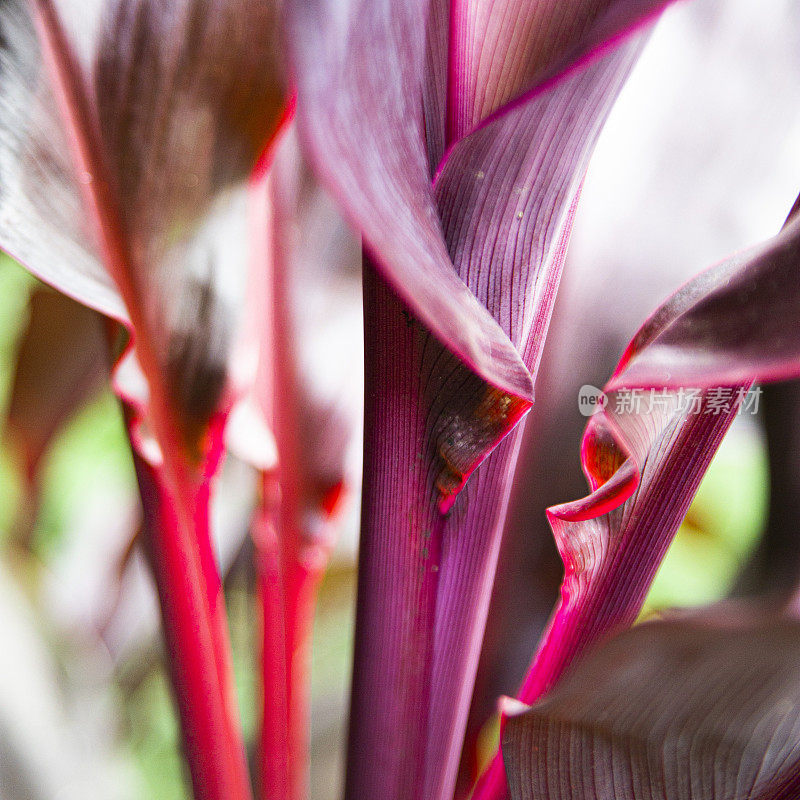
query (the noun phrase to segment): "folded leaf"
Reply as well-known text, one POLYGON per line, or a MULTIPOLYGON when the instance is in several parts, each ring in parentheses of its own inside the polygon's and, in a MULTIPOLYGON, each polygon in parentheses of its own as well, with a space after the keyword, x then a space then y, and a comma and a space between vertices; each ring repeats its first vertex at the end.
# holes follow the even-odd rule
POLYGON ((552 693, 529 710, 507 717, 503 746, 512 797, 554 800, 625 797, 631 800, 739 800, 790 800, 800 789, 800 677, 796 668, 800 654, 800 623, 761 612, 739 614, 729 611, 702 614, 642 624, 600 645, 575 666, 552 693))
POLYGON ((540 357, 583 171, 602 122, 642 42, 634 40, 543 87, 526 86, 525 101, 500 110, 489 122, 452 146, 431 187, 430 175, 441 148, 444 22, 449 18, 445 3, 318 3, 289 3, 299 95, 300 130, 314 165, 365 238, 366 430, 362 543, 347 796, 444 798, 451 795, 518 441, 506 437, 531 404, 530 382, 540 357), (469 477, 491 452, 486 465, 469 477))
POLYGON ((298 110, 302 138, 318 174, 333 191, 351 221, 364 237, 364 247, 411 312, 481 378, 508 396, 529 404, 532 394, 532 381, 518 354, 492 318, 454 273, 437 215, 423 139, 421 106, 423 54, 428 3, 422 0, 401 3, 325 0, 309 2, 288 2, 290 39, 301 101, 298 110))
MULTIPOLYGON (((781 302, 791 303, 798 286, 781 283, 781 276, 800 268, 800 226, 794 213, 778 235, 763 245, 701 273, 661 306, 634 337, 608 386, 607 407, 591 418, 582 442, 581 461, 593 493, 587 498, 548 509, 548 516, 566 569, 560 600, 519 693, 521 701, 531 703, 553 687, 568 666, 599 638, 634 623, 657 569, 724 434, 746 398, 751 381, 796 375, 800 370, 800 338, 788 321, 776 346, 761 338, 761 328, 774 313, 774 297, 764 285, 782 288, 781 302), (731 304, 736 308, 741 329, 728 348, 723 338, 732 331, 731 304), (664 341, 674 343, 668 362, 660 357, 664 341), (761 343, 761 349, 738 345, 745 337, 761 343), (701 373, 694 366, 698 360, 707 368, 701 373), (741 368, 733 363, 739 357, 747 365, 741 368)), ((505 783, 498 757, 481 780, 474 796, 482 800, 505 796, 505 783)))
POLYGON ((709 376, 718 383, 734 384, 751 380, 754 375, 764 381, 784 378, 800 369, 800 355, 793 321, 800 310, 800 296, 796 290, 798 264, 800 260, 800 214, 794 212, 779 235, 766 244, 740 254, 703 273, 685 285, 643 328, 631 343, 609 385, 611 390, 620 386, 709 386, 709 376))
MULTIPOLYGON (((434 182, 443 228, 458 274, 490 311, 522 355, 530 374, 537 375, 580 187, 590 155, 609 110, 644 41, 636 36, 611 52, 505 112, 454 146, 434 182)), ((460 517, 446 523, 442 537, 441 574, 435 625, 441 648, 435 649, 430 708, 431 719, 444 722, 455 707, 459 710, 458 724, 448 738, 442 735, 439 727, 429 726, 429 764, 447 763, 441 791, 454 782, 468 702, 453 675, 465 675, 461 685, 472 686, 509 491, 519 444, 514 440, 475 475, 476 486, 462 498, 460 517)), ((450 494, 459 490, 470 475, 469 465, 440 445, 454 479, 450 494)), ((477 430, 483 416, 473 413, 473 424, 477 430)), ((438 368, 444 373, 447 362, 442 360, 438 368)), ((429 402, 434 415, 440 406, 429 402)), ((438 487, 445 494, 440 477, 438 487)))
MULTIPOLYGON (((563 570, 543 508, 586 493, 575 454, 586 419, 576 412, 576 398, 583 383, 602 387, 638 326, 671 291, 696 273, 698 267, 769 236, 797 193, 794 163, 800 108, 800 87, 794 77, 800 64, 800 27, 787 23, 787 8, 781 3, 756 7, 746 1, 692 0, 667 11, 611 115, 587 175, 537 385, 536 402, 529 416, 506 528, 481 659, 470 727, 474 737, 495 711, 497 696, 517 691, 557 597, 563 570), (728 93, 734 71, 741 91, 728 93), (739 126, 743 108, 747 108, 748 124, 739 126), (685 191, 696 182, 703 191, 685 191)), ((787 405, 783 400, 772 436, 769 432, 770 392, 787 393, 781 384, 768 384, 759 398, 759 412, 764 412, 770 458, 770 519, 782 519, 782 545, 774 546, 762 590, 776 589, 779 574, 787 591, 789 573, 798 567, 794 554, 800 505, 787 486, 788 475, 799 475, 787 405), (773 445, 786 454, 782 482, 776 487, 773 445)), ((462 770, 474 782, 476 773, 462 770)))

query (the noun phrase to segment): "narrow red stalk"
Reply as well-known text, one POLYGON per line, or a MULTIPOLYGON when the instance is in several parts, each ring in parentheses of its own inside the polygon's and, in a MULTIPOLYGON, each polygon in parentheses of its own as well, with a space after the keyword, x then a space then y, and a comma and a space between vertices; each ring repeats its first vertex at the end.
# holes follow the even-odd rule
POLYGON ((297 384, 294 329, 290 288, 292 218, 288 210, 292 202, 280 180, 275 180, 272 185, 274 235, 273 286, 273 345, 275 356, 273 364, 274 415, 273 426, 279 459, 278 470, 280 486, 280 543, 283 557, 284 617, 286 624, 286 674, 287 678, 290 800, 304 800, 308 795, 308 775, 310 700, 310 653, 317 589, 327 563, 327 553, 306 540, 303 523, 301 444, 299 438, 299 395, 297 384))
POLYGON ((284 614, 284 598, 280 546, 277 529, 278 519, 279 490, 275 474, 271 473, 264 476, 261 507, 257 513, 252 534, 256 553, 257 599, 260 610, 261 637, 260 642, 262 705, 258 755, 260 796, 272 800, 286 800, 290 797, 289 786, 289 742, 286 722, 288 718, 288 702, 285 647, 286 637, 284 614))
POLYGON ((212 575, 202 570, 193 531, 188 536, 178 523, 173 503, 167 495, 155 470, 134 453, 140 489, 146 514, 143 537, 159 593, 167 656, 181 722, 185 755, 189 766, 195 797, 199 800, 221 800, 225 798, 248 798, 250 793, 244 760, 244 751, 234 736, 239 721, 232 716, 235 703, 231 673, 220 674, 215 644, 220 632, 216 626, 225 613, 216 565, 212 575), (209 589, 217 584, 219 602, 211 615, 208 609, 209 589))
MULTIPOLYGON (((310 651, 317 592, 328 558, 327 547, 308 541, 303 529, 302 471, 298 412, 300 400, 297 385, 292 306, 289 287, 294 219, 290 210, 294 202, 291 188, 277 176, 267 177, 269 153, 254 174, 251 212, 255 238, 262 243, 255 248, 253 266, 257 274, 256 282, 263 296, 266 321, 262 321, 261 360, 257 382, 260 399, 275 436, 279 462, 276 474, 266 477, 265 484, 272 482, 273 500, 272 516, 276 550, 266 563, 261 556, 260 597, 261 618, 265 620, 262 662, 263 691, 261 772, 263 800, 304 800, 308 794, 309 709, 310 699, 310 651), (274 700, 275 690, 267 687, 282 682, 282 709, 267 706, 274 700), (276 776, 276 767, 268 762, 275 759, 286 769, 276 776), (276 752, 267 748, 268 742, 281 749, 276 752), (277 664, 279 647, 283 663, 277 664)), ((294 108, 290 100, 284 124, 291 120, 294 108)), ((265 491, 265 502, 271 502, 269 492, 265 491)))
POLYGON ((259 756, 261 793, 264 800, 302 800, 308 796, 308 769, 310 702, 310 661, 314 614, 319 586, 327 565, 328 553, 325 548, 302 548, 285 563, 283 557, 281 500, 275 474, 265 477, 265 494, 269 493, 277 502, 271 513, 262 509, 258 515, 253 534, 257 554, 258 600, 262 625, 261 650, 262 706, 259 756))
POLYGON ((298 557, 289 567, 287 579, 286 609, 287 615, 287 657, 289 701, 288 706, 288 731, 289 739, 291 796, 293 800, 302 800, 309 796, 308 773, 310 742, 310 673, 314 615, 319 587, 328 562, 328 552, 320 552, 315 555, 309 554, 309 558, 298 557))
MULTIPOLYGON (((91 111, 79 67, 61 27, 58 15, 50 0, 31 1, 45 63, 51 77, 78 174, 91 176, 81 183, 104 263, 118 288, 129 314, 131 331, 136 335, 136 354, 149 386, 148 416, 164 461, 155 469, 134 454, 146 509, 157 509, 148 521, 151 559, 160 596, 165 635, 183 731, 184 744, 197 800, 249 800, 251 794, 236 702, 224 599, 211 543, 208 519, 209 480, 186 459, 155 346, 157 325, 144 310, 140 281, 124 234, 102 150, 96 118, 91 111)), ((136 420, 129 414, 130 428, 134 442, 136 420)))

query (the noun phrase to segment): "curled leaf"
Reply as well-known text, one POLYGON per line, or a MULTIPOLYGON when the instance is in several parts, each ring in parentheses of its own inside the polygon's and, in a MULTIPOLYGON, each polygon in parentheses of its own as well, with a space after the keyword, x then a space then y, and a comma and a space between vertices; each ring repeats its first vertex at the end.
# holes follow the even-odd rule
MULTIPOLYGON (((780 286, 787 295, 781 302, 791 303, 799 289, 781 282, 780 276, 800 266, 799 229, 794 212, 778 235, 766 243, 704 271, 664 303, 637 332, 609 384, 607 408, 591 417, 582 442, 581 460, 593 493, 584 499, 548 509, 548 517, 566 568, 560 599, 518 696, 530 704, 555 685, 566 668, 596 640, 634 623, 656 571, 725 432, 744 403, 752 381, 794 376, 800 371, 800 337, 789 323, 780 327, 785 333, 773 345, 759 337, 764 320, 772 314, 770 287, 780 286), (728 345, 724 342, 731 325, 730 306, 737 308, 744 331, 728 345), (661 357, 664 340, 673 343, 669 365, 661 357), (761 343, 760 347, 740 346, 742 336, 761 343), (752 301, 745 315, 737 304, 747 297, 752 301), (695 369, 698 358, 706 370, 695 369), (709 308, 717 310, 716 321, 709 308)), ((478 786, 477 798, 499 797, 505 793, 501 765, 497 758, 478 786)))

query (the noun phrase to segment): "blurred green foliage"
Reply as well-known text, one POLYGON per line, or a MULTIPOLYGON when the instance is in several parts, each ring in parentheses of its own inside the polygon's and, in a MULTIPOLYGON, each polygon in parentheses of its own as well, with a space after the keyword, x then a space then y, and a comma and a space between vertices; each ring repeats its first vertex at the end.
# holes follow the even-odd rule
POLYGON ((754 549, 762 533, 768 505, 768 463, 765 443, 752 421, 743 415, 734 425, 726 436, 700 486, 691 507, 654 580, 643 613, 671 607, 702 605, 722 599, 729 591, 740 569, 754 549))

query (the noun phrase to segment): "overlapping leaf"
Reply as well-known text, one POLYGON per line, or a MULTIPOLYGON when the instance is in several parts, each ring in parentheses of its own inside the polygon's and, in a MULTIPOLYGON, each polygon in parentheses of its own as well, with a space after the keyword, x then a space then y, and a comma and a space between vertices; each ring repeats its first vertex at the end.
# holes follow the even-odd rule
POLYGON ((540 798, 551 800, 625 797, 631 800, 789 800, 800 788, 800 685, 797 664, 800 653, 800 623, 761 612, 734 613, 729 610, 643 624, 600 645, 575 666, 553 692, 530 710, 509 716, 502 742, 513 800, 540 798))
POLYGON ((498 398, 491 403, 498 416, 519 419, 520 405, 530 404, 533 385, 520 357, 491 316, 455 274, 442 232, 430 181, 422 132, 423 52, 427 3, 422 0, 399 4, 382 1, 341 3, 322 0, 312 3, 290 2, 290 31, 301 100, 298 111, 302 133, 318 173, 331 188, 364 239, 365 248, 414 315, 478 375, 497 390, 498 398))
MULTIPOLYGON (((589 420, 580 456, 593 493, 585 499, 548 509, 548 516, 566 568, 559 603, 520 692, 520 699, 531 704, 554 686, 565 669, 590 645, 611 631, 633 624, 658 567, 724 434, 744 401, 751 381, 793 376, 800 372, 800 341, 791 314, 774 315, 776 299, 790 308, 798 302, 797 285, 791 278, 800 272, 800 225, 794 209, 781 232, 768 242, 714 266, 685 285, 652 315, 632 341, 608 386, 608 406, 589 420), (764 325, 772 336, 761 338, 764 325), (637 391, 641 402, 630 404, 637 391)), ((506 794, 501 762, 497 758, 475 792, 481 800, 506 794)))
MULTIPOLYGON (((500 444, 531 404, 530 375, 538 365, 582 175, 597 132, 642 42, 636 39, 587 60, 582 69, 564 72, 564 61, 545 84, 535 84, 540 74, 514 77, 521 100, 504 107, 453 146, 438 164, 448 100, 442 100, 450 10, 446 3, 290 3, 301 130, 317 169, 362 232, 370 265, 365 276, 367 381, 365 489, 348 795, 445 797, 451 793, 517 446, 516 436, 500 444), (499 445, 490 462, 467 484, 471 472, 499 445)), ((562 28, 563 48, 580 47, 584 29, 562 28)), ((620 3, 621 31, 641 19, 620 3)))
POLYGON ((427 69, 424 98, 425 128, 432 173, 436 171, 448 146, 456 142, 509 102, 524 99, 525 94, 575 65, 598 49, 657 15, 670 0, 610 0, 571 2, 520 3, 513 0, 453 0, 435 0, 431 3, 426 53, 427 69))

